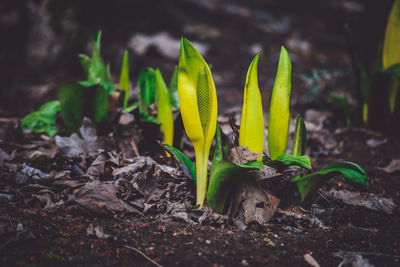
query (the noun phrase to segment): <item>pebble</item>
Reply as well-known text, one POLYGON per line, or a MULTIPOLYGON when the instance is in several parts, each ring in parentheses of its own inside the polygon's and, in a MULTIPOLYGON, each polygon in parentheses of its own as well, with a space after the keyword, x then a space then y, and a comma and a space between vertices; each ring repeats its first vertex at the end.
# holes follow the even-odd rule
POLYGON ((16 231, 20 232, 24 231, 24 227, 23 227, 22 223, 18 223, 16 230, 16 231))

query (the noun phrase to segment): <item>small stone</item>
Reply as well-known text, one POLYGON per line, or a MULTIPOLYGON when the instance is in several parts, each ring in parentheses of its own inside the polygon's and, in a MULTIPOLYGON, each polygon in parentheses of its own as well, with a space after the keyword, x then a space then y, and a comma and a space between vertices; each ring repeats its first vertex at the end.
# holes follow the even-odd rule
POLYGON ((20 232, 24 231, 24 227, 23 227, 22 223, 18 223, 16 230, 16 231, 20 232))

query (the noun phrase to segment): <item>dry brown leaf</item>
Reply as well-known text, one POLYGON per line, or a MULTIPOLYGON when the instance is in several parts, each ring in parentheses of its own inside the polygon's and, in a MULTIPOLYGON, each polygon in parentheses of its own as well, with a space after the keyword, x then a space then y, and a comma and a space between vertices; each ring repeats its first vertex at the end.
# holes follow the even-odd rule
POLYGON ((392 159, 392 160, 387 166, 382 168, 383 167, 375 167, 378 169, 384 171, 388 173, 392 173, 398 171, 400 171, 400 159, 392 159))

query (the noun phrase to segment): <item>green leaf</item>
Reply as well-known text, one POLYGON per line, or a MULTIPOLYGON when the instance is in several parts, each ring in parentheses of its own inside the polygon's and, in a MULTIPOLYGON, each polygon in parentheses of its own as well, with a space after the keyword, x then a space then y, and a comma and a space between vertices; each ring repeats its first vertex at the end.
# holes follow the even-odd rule
POLYGON ((101 84, 93 83, 86 81, 80 82, 59 85, 57 90, 60 103, 61 116, 67 129, 67 132, 77 132, 81 124, 84 117, 88 117, 95 123, 100 122, 107 118, 108 108, 108 98, 107 89, 101 84))
POLYGON ((282 154, 274 161, 276 161, 280 162, 288 166, 297 166, 311 170, 312 169, 310 159, 307 155, 301 155, 301 156, 286 154, 282 154))
POLYGON ((160 124, 160 123, 157 119, 152 116, 144 109, 142 109, 139 105, 139 109, 140 119, 142 122, 147 122, 156 124, 160 124))
POLYGON ((99 31, 95 37, 92 43, 92 54, 90 60, 90 64, 88 68, 87 67, 87 65, 89 62, 88 58, 84 56, 80 56, 81 63, 85 71, 86 68, 87 68, 87 77, 87 81, 91 82, 96 83, 106 82, 112 84, 111 74, 109 69, 109 65, 106 66, 100 54, 100 49, 101 31, 99 31))
POLYGON ((85 54, 79 54, 78 57, 80 61, 82 67, 84 71, 86 76, 88 76, 90 64, 91 64, 91 58, 85 54))
POLYGON ((173 145, 174 131, 174 123, 171 103, 170 100, 170 95, 166 85, 159 69, 157 69, 155 73, 156 73, 157 105, 157 120, 161 123, 160 129, 163 133, 163 143, 173 145))
POLYGON ((56 124, 57 114, 60 110, 60 101, 52 101, 42 105, 38 110, 25 116, 21 121, 21 130, 30 130, 37 133, 45 133, 49 136, 54 136, 57 132, 56 124))
POLYGON ((395 0, 392 7, 387 23, 383 47, 382 56, 382 67, 387 68, 395 64, 400 63, 400 51, 399 47, 400 39, 400 0, 395 0))
POLYGON ((242 113, 240 125, 239 138, 239 145, 247 147, 251 151, 255 153, 263 153, 264 149, 264 118, 263 114, 262 101, 260 91, 258 84, 258 74, 257 69, 259 58, 257 54, 251 63, 247 73, 245 86, 244 91, 242 113))
POLYGON ((368 121, 369 101, 371 93, 371 80, 368 74, 364 65, 360 64, 360 82, 363 108, 362 111, 362 119, 365 125, 368 121))
POLYGON ((299 156, 304 155, 306 151, 307 133, 306 127, 304 122, 301 116, 299 114, 296 120, 295 130, 293 139, 292 148, 292 155, 299 156))
POLYGON ((366 186, 368 186, 368 181, 366 178, 367 173, 365 171, 361 166, 355 163, 351 162, 343 161, 345 162, 339 162, 328 165, 325 169, 321 171, 322 174, 326 174, 334 171, 339 172, 347 179, 355 183, 360 184, 366 186))
MULTIPOLYGON (((245 164, 237 164, 226 160, 222 160, 216 164, 214 171, 210 174, 210 181, 207 192, 207 205, 216 212, 223 214, 225 208, 225 204, 229 197, 232 192, 237 188, 234 187, 238 186, 240 179, 243 179, 243 175, 248 171, 259 170, 262 166, 262 162, 258 161, 249 162, 245 164)), ((247 177, 249 178, 256 179, 253 177, 247 177)))
POLYGON ((178 68, 176 65, 174 69, 173 75, 170 82, 170 91, 171 103, 174 107, 178 109, 180 108, 179 104, 178 89, 178 68))
POLYGON ((178 165, 187 176, 191 178, 196 182, 196 169, 189 157, 188 157, 182 152, 176 148, 172 146, 167 144, 163 144, 164 147, 174 158, 177 161, 178 165))
POLYGON ((139 99, 140 105, 142 108, 147 110, 147 107, 154 103, 155 99, 156 89, 156 81, 155 70, 151 68, 147 68, 141 71, 138 79, 139 95, 139 99))
POLYGON ((308 196, 315 193, 328 179, 334 176, 333 174, 327 174, 325 175, 318 172, 314 173, 312 173, 307 175, 301 176, 302 175, 295 176, 292 180, 292 182, 296 182, 297 187, 301 197, 301 201, 304 201, 306 198, 308 196))
POLYGON ((291 88, 291 75, 292 67, 288 53, 282 45, 276 78, 273 89, 271 99, 269 119, 268 142, 270 157, 273 160, 286 152, 288 137, 290 116, 289 107, 291 88))
POLYGON ((345 115, 346 122, 347 126, 350 126, 351 124, 351 110, 350 105, 347 98, 344 96, 340 96, 333 93, 330 93, 329 95, 332 100, 342 109, 345 115))
POLYGON ((223 160, 222 142, 221 137, 221 129, 219 124, 217 122, 216 134, 215 139, 216 143, 215 145, 213 158, 211 167, 210 174, 211 175, 215 169, 216 164, 221 161, 223 160))
POLYGON ((120 88, 124 90, 125 93, 124 100, 123 108, 126 108, 128 103, 129 95, 130 84, 129 75, 129 55, 128 51, 125 51, 123 56, 123 60, 121 70, 119 85, 120 88))
MULTIPOLYGON (((392 7, 387 23, 382 53, 382 64, 383 68, 387 69, 393 65, 400 63, 400 51, 399 47, 400 39, 400 0, 395 0, 392 7)), ((399 79, 394 79, 391 85, 389 95, 389 106, 392 113, 393 113, 396 105, 397 95, 400 83, 399 79)))
POLYGON ((296 183, 301 196, 302 201, 309 195, 315 193, 322 185, 325 182, 330 178, 336 175, 341 174, 350 181, 364 186, 368 186, 368 181, 366 177, 367 174, 363 168, 357 164, 352 162, 338 162, 330 165, 321 171, 302 176, 298 176, 294 177, 291 181, 296 183))
POLYGON ((137 101, 136 103, 135 103, 128 107, 123 110, 123 113, 129 113, 134 110, 138 108, 139 104, 137 101))

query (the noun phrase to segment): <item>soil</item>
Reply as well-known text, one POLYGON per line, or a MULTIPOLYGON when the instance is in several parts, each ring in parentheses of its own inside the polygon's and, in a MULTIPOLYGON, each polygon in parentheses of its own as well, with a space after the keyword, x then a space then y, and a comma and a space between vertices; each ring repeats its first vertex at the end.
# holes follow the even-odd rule
MULTIPOLYGON (((385 213, 326 199, 319 194, 308 203, 299 204, 295 206, 281 205, 281 210, 299 210, 299 205, 303 205, 305 210, 310 210, 310 204, 323 211, 317 216, 329 229, 324 229, 306 220, 278 212, 264 225, 252 224, 245 230, 240 230, 231 223, 210 225, 192 224, 178 220, 166 221, 160 220, 155 214, 144 217, 130 214, 120 215, 99 215, 75 204, 55 209, 44 209, 40 202, 32 200, 32 194, 35 190, 33 183, 31 188, 25 186, 10 200, 0 197, 2 236, 1 263, 5 266, 52 266, 57 265, 76 266, 142 265, 149 266, 154 265, 137 250, 163 266, 259 266, 263 265, 276 266, 309 266, 304 260, 304 254, 309 254, 324 266, 336 266, 343 260, 333 257, 333 252, 344 251, 357 252, 376 266, 398 266, 400 259, 400 235, 398 228, 400 221, 400 210, 397 206, 391 215, 385 213), (101 227, 109 237, 103 238, 86 234, 90 224, 101 227), (20 223, 24 230, 15 231, 20 223)), ((398 175, 390 175, 376 169, 375 166, 385 166, 392 158, 397 157, 400 146, 400 142, 389 142, 374 149, 369 148, 365 145, 368 135, 355 131, 350 131, 340 137, 345 149, 338 155, 325 157, 313 158, 314 166, 323 166, 335 160, 344 159, 354 161, 365 167, 371 184, 367 191, 386 198, 392 198, 398 206, 400 202, 400 180, 398 175)), ((51 170, 55 164, 61 169, 67 168, 57 158, 53 160, 24 162, 45 171, 51 170)), ((330 188, 356 190, 338 176, 321 189, 327 192, 330 188)), ((3 188, 16 188, 13 184, 9 183, 11 174, 4 170, 1 174, 3 188)), ((10 147, 14 144, 2 143, 2 147, 10 147)), ((51 181, 41 185, 54 186, 51 181)))
MULTIPOLYGON (((391 160, 400 158, 400 140, 360 127, 344 128, 344 117, 326 97, 331 89, 355 88, 356 82, 351 73, 350 60, 340 23, 354 16, 361 16, 367 12, 341 11, 342 5, 333 6, 330 0, 320 6, 315 3, 314 10, 302 9, 292 1, 282 1, 281 5, 270 2, 254 1, 246 7, 270 12, 281 22, 290 17, 290 32, 267 34, 264 28, 255 26, 258 21, 199 6, 191 1, 180 1, 176 9, 167 9, 174 14, 185 14, 174 22, 170 30, 174 37, 182 33, 178 22, 195 23, 204 22, 199 10, 205 13, 209 24, 221 31, 219 38, 208 40, 211 49, 206 61, 212 62, 220 81, 216 81, 221 110, 240 108, 245 71, 251 59, 248 48, 255 43, 263 43, 262 63, 259 67, 267 73, 260 78, 260 87, 271 88, 263 91, 263 99, 270 99, 277 53, 282 40, 300 43, 304 41, 311 43, 311 51, 302 50, 293 44, 294 68, 292 110, 304 114, 310 109, 331 114, 323 122, 324 128, 338 142, 334 149, 320 149, 324 146, 313 139, 309 141, 309 154, 315 171, 333 162, 341 160, 353 161, 363 166, 367 173, 370 187, 366 189, 355 187, 339 176, 328 181, 312 199, 302 203, 294 185, 275 191, 282 203, 272 218, 265 224, 251 223, 242 231, 230 218, 223 222, 197 222, 202 211, 188 210, 192 223, 175 217, 162 218, 160 210, 147 212, 143 215, 132 212, 101 213, 93 211, 71 200, 61 199, 66 203, 56 208, 45 208, 45 201, 40 201, 32 195, 50 189, 63 199, 75 194, 77 190, 55 184, 55 180, 31 181, 20 184, 16 182, 17 174, 24 164, 46 173, 68 171, 76 178, 96 159, 70 159, 55 149, 54 141, 40 135, 23 133, 18 127, 19 118, 55 97, 55 88, 62 78, 75 79, 78 75, 70 68, 65 76, 53 71, 50 76, 42 75, 39 81, 31 78, 13 83, 14 92, 9 94, 2 92, 2 106, 0 110, 0 149, 16 157, 8 159, 0 169, 0 266, 153 266, 158 264, 165 266, 311 266, 303 259, 306 254, 310 255, 322 266, 338 266, 343 260, 334 253, 347 253, 349 266, 356 260, 367 260, 375 266, 400 266, 400 172, 389 173, 377 168, 387 166, 391 160), (396 206, 390 214, 327 198, 325 193, 332 189, 370 192, 381 198, 391 198, 396 206), (303 80, 303 74, 309 74, 313 68, 341 71, 341 76, 323 81, 322 88, 311 102, 302 102, 302 96, 311 89, 303 80), (40 147, 46 149, 45 153, 57 152, 54 157, 29 158, 30 153, 40 147), (50 85, 40 98, 34 98, 38 83, 50 85), (381 145, 372 148, 366 144, 372 138, 388 140, 381 145), (322 12, 327 9, 333 12, 327 19, 322 12), (318 219, 321 224, 315 223, 308 218, 318 219), (234 43, 238 46, 227 47, 227 43, 234 43), (291 4, 292 8, 284 9, 285 4, 291 4)), ((150 51, 147 57, 139 57, 133 71, 136 78, 140 68, 153 64, 159 65, 170 74, 176 61, 160 60, 158 52, 150 51)), ((118 38, 113 41, 112 25, 104 27, 104 36, 110 35, 103 46, 115 47, 104 52, 106 56, 115 57, 118 38)), ((151 33, 161 30, 163 25, 147 22, 129 30, 148 29, 151 33)), ((175 163, 151 151, 147 151, 155 160, 175 167, 175 163)), ((185 192, 192 197, 196 192, 189 182, 185 192)), ((102 180, 113 180, 105 173, 102 180)), ((121 29, 114 34, 121 35, 121 29)))

